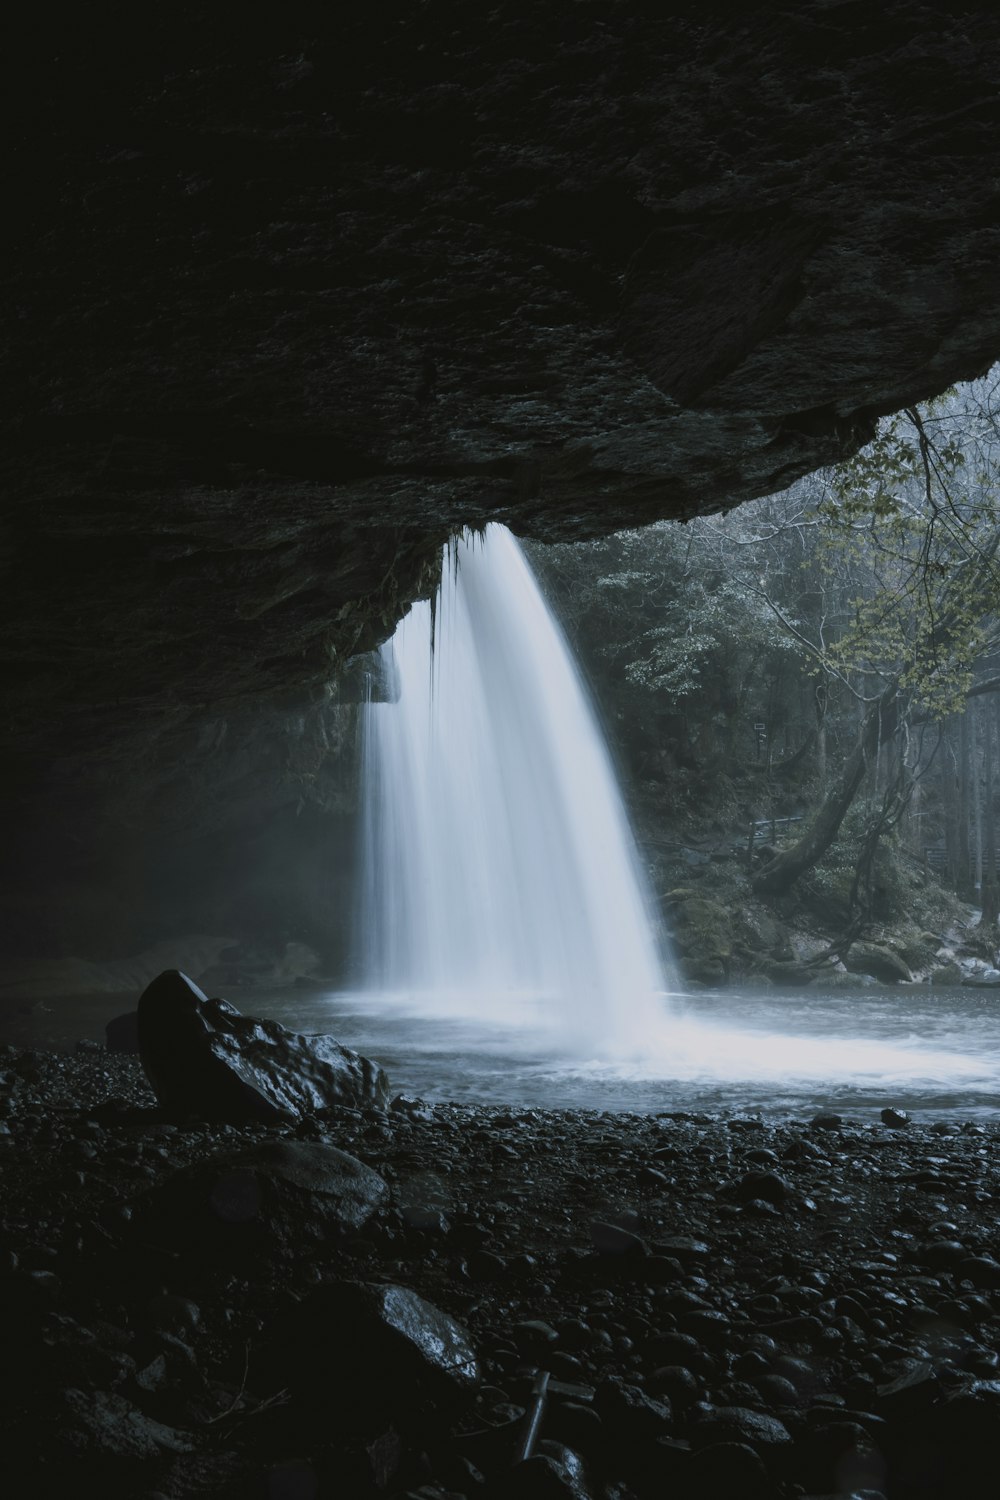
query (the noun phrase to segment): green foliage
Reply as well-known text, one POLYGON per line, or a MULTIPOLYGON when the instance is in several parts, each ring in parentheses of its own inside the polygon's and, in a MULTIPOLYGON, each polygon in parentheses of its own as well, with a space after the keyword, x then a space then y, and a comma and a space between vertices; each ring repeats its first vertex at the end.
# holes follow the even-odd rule
MULTIPOLYGON (((808 819, 827 793, 832 793, 877 699, 888 694, 887 739, 867 752, 879 763, 883 790, 898 776, 897 811, 875 831, 864 811, 853 810, 822 867, 811 876, 819 902, 846 909, 857 870, 906 811, 907 786, 924 775, 922 839, 933 842, 949 815, 940 759, 930 772, 932 729, 923 750, 907 725, 941 720, 964 709, 969 689, 1000 669, 1000 573, 995 564, 1000 536, 998 394, 986 382, 883 420, 874 441, 853 458, 780 494, 684 525, 664 523, 580 546, 532 547, 532 556, 603 708, 622 762, 640 787, 643 808, 657 808, 669 826, 736 829, 750 819, 796 812, 808 819)), ((876 853, 871 892, 880 910, 902 899, 883 848, 876 853)))
POLYGON ((993 646, 999 579, 993 561, 1000 518, 997 487, 991 466, 970 464, 977 434, 941 401, 884 420, 876 439, 852 459, 832 471, 815 511, 823 524, 817 564, 826 587, 840 601, 834 631, 825 641, 817 659, 824 670, 865 685, 895 681, 925 715, 936 719, 959 710, 965 702, 978 663, 993 646))

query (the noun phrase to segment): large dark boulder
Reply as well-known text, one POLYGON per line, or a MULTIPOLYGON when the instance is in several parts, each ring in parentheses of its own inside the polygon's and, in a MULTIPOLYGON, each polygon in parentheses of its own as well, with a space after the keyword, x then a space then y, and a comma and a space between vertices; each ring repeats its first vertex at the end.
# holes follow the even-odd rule
POLYGON ((479 1363, 468 1331, 451 1316, 403 1285, 345 1282, 323 1285, 308 1295, 275 1329, 273 1348, 276 1375, 295 1392, 328 1408, 331 1395, 336 1395, 336 1416, 348 1424, 376 1419, 426 1422, 431 1412, 443 1416, 470 1402, 480 1381, 479 1363))
POLYGON ((117 1016, 108 1022, 105 1027, 106 1048, 110 1052, 130 1054, 137 1054, 139 1050, 138 1017, 137 1011, 130 1011, 117 1016))
POLYGON ((377 1172, 331 1145, 291 1141, 269 1141, 242 1152, 225 1152, 175 1173, 152 1192, 140 1208, 137 1222, 143 1240, 179 1252, 193 1251, 200 1256, 268 1255, 282 1251, 302 1252, 313 1246, 327 1247, 360 1231, 375 1211, 389 1200, 389 1187, 377 1172))
POLYGON ((234 1123, 299 1118, 317 1110, 340 1105, 385 1108, 390 1086, 382 1068, 325 1035, 300 1035, 273 1021, 244 1016, 225 1000, 209 999, 192 980, 178 970, 166 970, 139 997, 138 1036, 142 1065, 162 1107, 172 1114, 230 1121, 234 1123))
POLYGON ((887 983, 913 983, 913 975, 908 965, 900 956, 881 944, 866 942, 853 943, 843 961, 849 973, 869 976, 887 983))

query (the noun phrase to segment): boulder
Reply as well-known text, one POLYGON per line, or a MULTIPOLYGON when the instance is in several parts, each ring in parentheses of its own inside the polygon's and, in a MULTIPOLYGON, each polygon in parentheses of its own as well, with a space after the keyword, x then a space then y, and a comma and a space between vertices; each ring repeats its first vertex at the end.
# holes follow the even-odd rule
POLYGON ((931 985, 937 987, 948 987, 960 985, 963 980, 963 972, 959 964, 953 958, 932 967, 928 977, 931 985))
POLYGON ((280 1140, 266 1142, 244 1151, 222 1153, 175 1173, 149 1195, 137 1221, 141 1238, 172 1250, 192 1250, 200 1254, 289 1250, 299 1252, 311 1245, 326 1245, 357 1233, 389 1198, 389 1188, 380 1175, 351 1156, 327 1144, 280 1140))
POLYGON ((729 975, 732 957, 732 937, 733 919, 724 907, 714 901, 700 897, 685 896, 673 905, 673 924, 675 944, 686 976, 705 984, 724 983, 729 975))
POLYGON ((365 1425, 370 1419, 424 1422, 429 1412, 444 1414, 471 1402, 480 1380, 479 1364, 468 1332, 460 1323, 410 1289, 399 1285, 347 1282, 327 1283, 309 1294, 279 1323, 273 1345, 280 1381, 307 1400, 314 1401, 349 1429, 357 1422, 365 1425))
POLYGON ((989 989, 1000 988, 1000 970, 988 967, 965 974, 961 981, 962 986, 989 989))
POLYGON ((389 1097, 388 1078, 379 1066, 324 1035, 301 1035, 273 1021, 244 1016, 225 1000, 208 998, 191 979, 176 969, 162 972, 143 992, 138 1005, 138 1045, 143 1068, 162 1107, 172 1114, 235 1122, 299 1119, 317 1110, 337 1106, 385 1108, 389 1097))
POLYGON ((798 961, 772 960, 765 960, 762 966, 763 974, 775 985, 799 989, 814 982, 817 976, 817 971, 798 961))
POLYGON ((130 1011, 114 1018, 106 1024, 105 1030, 106 1046, 108 1052, 135 1054, 139 1052, 138 1011, 130 1011))
POLYGON ((901 957, 885 946, 875 943, 862 942, 852 944, 844 960, 845 966, 850 973, 865 974, 888 983, 913 983, 913 975, 909 967, 901 957))

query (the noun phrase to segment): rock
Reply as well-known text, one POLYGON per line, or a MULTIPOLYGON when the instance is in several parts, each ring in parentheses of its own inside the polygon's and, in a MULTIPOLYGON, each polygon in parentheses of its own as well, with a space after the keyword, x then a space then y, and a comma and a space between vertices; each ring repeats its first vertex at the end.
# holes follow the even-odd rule
POLYGON ((550 1325, 540 1320, 526 1320, 513 1325, 510 1332, 519 1353, 526 1359, 542 1359, 559 1340, 559 1333, 550 1325))
POLYGON ((283 1383, 326 1410, 333 1397, 330 1421, 345 1424, 390 1416, 401 1422, 419 1422, 431 1407, 445 1413, 470 1401, 480 1381, 479 1363, 468 1333, 460 1323, 410 1289, 392 1284, 337 1282, 316 1288, 284 1319, 275 1336, 283 1383))
POLYGON ((127 1054, 139 1054, 138 1010, 119 1015, 107 1023, 105 1029, 106 1047, 108 1052, 127 1054))
POLYGON ((891 1107, 886 1107, 880 1113, 880 1119, 888 1128, 896 1130, 906 1129, 910 1124, 910 1118, 907 1112, 891 1107))
POLYGON ((647 1255, 647 1246, 640 1236, 618 1225, 599 1220, 591 1224, 591 1241, 599 1255, 647 1255))
POLYGON ((736 1406, 722 1406, 709 1411, 692 1428, 692 1447, 702 1449, 717 1443, 730 1443, 745 1444, 766 1458, 771 1454, 791 1444, 791 1435, 785 1425, 776 1419, 753 1409, 736 1406))
POLYGON ((226 1001, 209 999, 187 976, 176 970, 167 970, 151 983, 140 997, 138 1009, 139 1048, 142 1065, 161 1105, 172 1114, 236 1122, 299 1119, 314 1111, 343 1105, 386 1107, 389 1095, 388 1079, 380 1067, 325 1036, 301 1036, 272 1021, 245 1017, 226 1001))
POLYGON ((723 982, 728 975, 732 956, 732 914, 719 903, 699 896, 678 900, 673 912, 674 935, 677 949, 686 971, 693 978, 705 983, 723 982))
POLYGON ((488 1282, 501 1279, 508 1274, 509 1266, 505 1258, 490 1250, 478 1248, 471 1251, 466 1259, 466 1268, 469 1278, 474 1281, 488 1282))
MULTIPOLYGON (((694 1375, 707 1374, 715 1367, 711 1356, 694 1336, 674 1331, 656 1334, 647 1344, 647 1355, 657 1366, 680 1367, 694 1375)), ((666 1392, 668 1384, 665 1378, 662 1389, 666 1392)))
POLYGON ((639 1387, 617 1376, 610 1376, 599 1383, 595 1390, 594 1407, 611 1434, 625 1444, 664 1435, 671 1423, 671 1409, 668 1401, 652 1399, 639 1387))
POLYGON ((701 1500, 768 1500, 774 1492, 767 1475, 766 1467, 759 1453, 747 1443, 735 1441, 721 1441, 701 1449, 693 1455, 689 1469, 690 1481, 689 1493, 701 1500))
POLYGON ((984 968, 965 975, 961 980, 962 986, 981 988, 1000 988, 1000 970, 993 968, 984 968))
POLYGON ((845 966, 850 973, 866 974, 888 983, 913 982, 913 975, 909 967, 901 957, 885 946, 876 943, 854 942, 844 958, 845 966))
POLYGON ((590 1485, 585 1465, 579 1454, 562 1444, 543 1439, 532 1457, 516 1465, 496 1492, 500 1500, 594 1500, 595 1492, 590 1485))
POLYGON ((191 1451, 192 1445, 174 1430, 146 1416, 120 1396, 102 1391, 86 1392, 70 1389, 62 1392, 58 1442, 60 1448, 82 1457, 123 1460, 150 1460, 159 1458, 164 1452, 183 1453, 191 1451))
POLYGON ((974 1287, 981 1290, 1000 1290, 1000 1263, 988 1256, 970 1256, 958 1261, 954 1268, 957 1279, 971 1282, 974 1287))
POLYGON ((297 1249, 357 1232, 389 1197, 388 1185, 377 1173, 337 1148, 319 1143, 269 1141, 240 1153, 223 1153, 178 1172, 153 1191, 138 1218, 138 1233, 165 1245, 196 1252, 250 1250, 297 1249))
POLYGON ((951 960, 944 963, 938 963, 931 968, 928 975, 929 983, 935 987, 951 987, 961 985, 964 977, 962 969, 956 961, 951 960))
POLYGON ((665 1365, 654 1370, 649 1381, 651 1388, 663 1396, 673 1407, 686 1408, 694 1404, 700 1398, 701 1386, 695 1375, 686 1365, 665 1365))
POLYGON ((710 1254, 710 1247, 705 1241, 686 1236, 675 1236, 667 1239, 657 1240, 653 1248, 656 1254, 677 1260, 686 1268, 705 1260, 710 1254))
POLYGON ((798 988, 813 983, 817 977, 816 970, 796 960, 768 960, 763 963, 762 968, 767 978, 777 985, 798 988))
POLYGON ((750 1171, 732 1185, 729 1191, 736 1200, 743 1203, 759 1200, 773 1204, 782 1203, 793 1194, 794 1189, 788 1179, 775 1172, 750 1171))
POLYGON ((680 1331, 694 1338, 708 1349, 717 1350, 724 1348, 728 1342, 732 1326, 729 1319, 722 1313, 708 1308, 703 1309, 693 1309, 681 1315, 679 1322, 680 1331))
POLYGON ((148 1312, 152 1325, 167 1332, 179 1334, 189 1333, 197 1327, 201 1320, 201 1310, 192 1300, 175 1294, 164 1293, 153 1298, 149 1305, 148 1312))

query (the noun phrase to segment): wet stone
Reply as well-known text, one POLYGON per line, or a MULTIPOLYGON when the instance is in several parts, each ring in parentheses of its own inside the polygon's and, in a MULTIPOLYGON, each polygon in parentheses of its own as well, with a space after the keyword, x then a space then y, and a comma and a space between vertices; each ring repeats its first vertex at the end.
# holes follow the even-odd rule
POLYGON ((194 1252, 295 1248, 358 1232, 390 1195, 385 1181, 369 1167, 331 1145, 273 1140, 237 1153, 223 1153, 174 1174, 151 1193, 138 1222, 139 1235, 152 1235, 162 1244, 194 1252))
POLYGON ((693 1337, 707 1348, 715 1350, 723 1348, 729 1340, 732 1325, 729 1319, 721 1313, 707 1309, 695 1309, 682 1314, 679 1323, 680 1331, 693 1337))
POLYGON ((594 1397, 594 1408, 609 1430, 621 1441, 628 1442, 664 1435, 671 1423, 671 1409, 666 1399, 654 1400, 640 1388, 617 1376, 613 1376, 599 1382, 594 1397))
POLYGON ((971 1256, 957 1261, 954 1266, 955 1274, 960 1280, 969 1281, 975 1288, 983 1290, 1000 1290, 1000 1263, 988 1256, 971 1256))
POLYGON ((628 1229, 599 1219, 591 1224, 591 1241, 598 1254, 610 1256, 632 1255, 641 1256, 647 1254, 647 1246, 640 1236, 628 1229))
POLYGON ((698 1450, 715 1443, 730 1442, 745 1444, 765 1456, 792 1443, 791 1434, 782 1422, 761 1412, 740 1406, 721 1406, 706 1413, 692 1429, 692 1446, 698 1450))
POLYGON ((793 1194, 794 1188, 788 1179, 776 1172, 753 1171, 746 1174, 731 1186, 730 1192, 737 1201, 745 1204, 762 1201, 771 1205, 781 1204, 793 1194))
POLYGON ((653 1248, 656 1254, 674 1259, 685 1267, 695 1265, 709 1257, 711 1253, 709 1245, 703 1240, 685 1236, 675 1236, 657 1240, 653 1248))
POLYGON ((325 1405, 333 1394, 347 1419, 354 1412, 364 1418, 375 1412, 391 1412, 401 1419, 417 1418, 426 1402, 443 1408, 471 1401, 480 1380, 479 1363, 468 1332, 459 1322, 408 1288, 391 1284, 340 1282, 317 1287, 288 1315, 276 1334, 282 1364, 290 1384, 308 1398, 325 1405), (350 1380, 345 1386, 341 1360, 349 1350, 350 1380))
POLYGON ((511 1329, 511 1335, 519 1352, 526 1358, 540 1357, 548 1352, 559 1340, 559 1333, 548 1324, 540 1320, 527 1320, 516 1324, 511 1329))
POLYGON ((341 1105, 387 1105, 389 1096, 388 1080, 380 1067, 327 1037, 296 1034, 273 1021, 246 1017, 224 1000, 210 1000, 185 974, 168 969, 145 989, 138 1004, 138 1034, 141 1063, 162 1107, 174 1115, 239 1122, 299 1119, 312 1112, 341 1105))
POLYGON ((678 1332, 668 1332, 653 1337, 648 1343, 645 1351, 647 1359, 657 1367, 679 1366, 695 1375, 706 1373, 715 1368, 712 1357, 696 1339, 690 1335, 678 1332))

